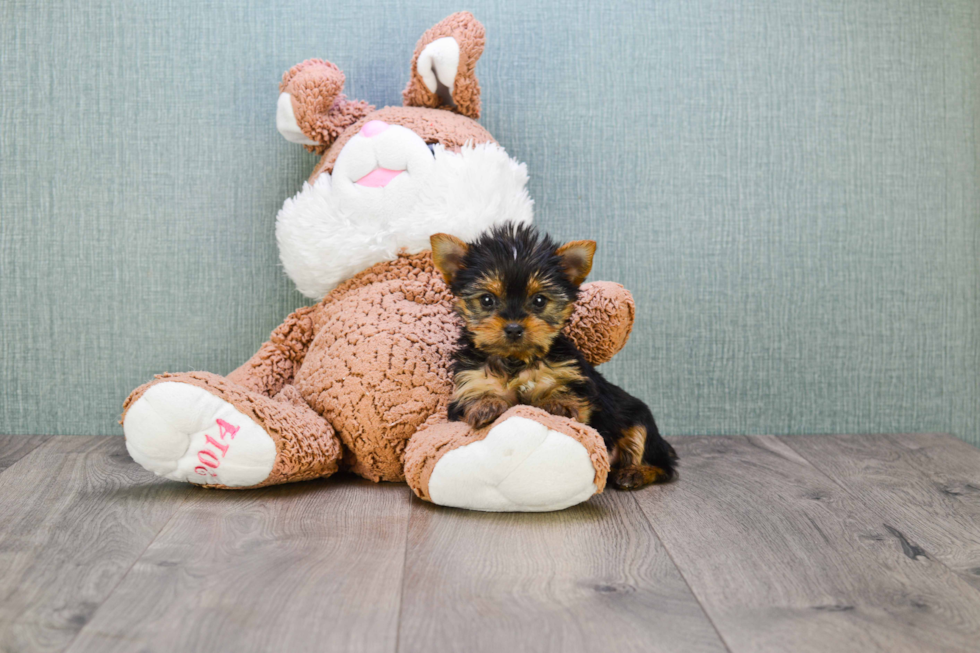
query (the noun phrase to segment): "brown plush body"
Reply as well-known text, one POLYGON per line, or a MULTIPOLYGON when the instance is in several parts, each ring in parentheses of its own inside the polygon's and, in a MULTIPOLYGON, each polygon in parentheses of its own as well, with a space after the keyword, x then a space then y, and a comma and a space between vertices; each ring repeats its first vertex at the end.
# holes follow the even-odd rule
MULTIPOLYGON (((226 377, 204 372, 162 375, 135 390, 126 401, 124 411, 154 384, 174 380, 208 389, 263 426, 277 442, 278 455, 272 475, 261 486, 326 476, 343 467, 373 481, 408 481, 419 497, 428 498, 427 475, 446 452, 483 438, 489 429, 475 430, 465 424, 449 423, 446 412, 452 394, 451 357, 462 325, 452 309, 452 296, 427 252, 378 264, 334 290, 318 305, 302 308, 290 316, 250 360, 226 377)), ((598 282, 585 285, 567 331, 593 363, 602 363, 624 346, 632 327, 634 308, 630 293, 616 283, 598 282)), ((601 437, 587 426, 528 407, 518 407, 503 415, 501 420, 514 415, 531 416, 580 441, 594 459, 597 486, 602 489, 608 469, 608 458, 601 437)))

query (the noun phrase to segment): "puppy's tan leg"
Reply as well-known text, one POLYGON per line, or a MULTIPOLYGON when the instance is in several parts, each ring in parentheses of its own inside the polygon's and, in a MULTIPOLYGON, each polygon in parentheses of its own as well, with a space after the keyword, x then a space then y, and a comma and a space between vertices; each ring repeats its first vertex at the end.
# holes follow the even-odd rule
POLYGON ((623 490, 636 490, 651 484, 665 482, 671 480, 671 474, 659 467, 647 465, 642 462, 647 435, 646 429, 642 426, 637 425, 627 429, 613 447, 611 465, 610 480, 614 487, 623 490))

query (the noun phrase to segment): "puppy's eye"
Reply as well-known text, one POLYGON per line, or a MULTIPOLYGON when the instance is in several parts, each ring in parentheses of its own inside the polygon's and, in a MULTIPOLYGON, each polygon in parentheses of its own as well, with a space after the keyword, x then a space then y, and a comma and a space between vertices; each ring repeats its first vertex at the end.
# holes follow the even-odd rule
POLYGON ((435 143, 427 143, 427 146, 430 152, 434 157, 436 153, 435 150, 435 143))
POLYGON ((544 296, 539 294, 532 298, 532 306, 536 309, 542 309, 547 305, 548 299, 544 296))
POLYGON ((493 307, 495 303, 495 298, 490 294, 483 294, 480 298, 480 302, 481 306, 485 309, 489 309, 493 307))

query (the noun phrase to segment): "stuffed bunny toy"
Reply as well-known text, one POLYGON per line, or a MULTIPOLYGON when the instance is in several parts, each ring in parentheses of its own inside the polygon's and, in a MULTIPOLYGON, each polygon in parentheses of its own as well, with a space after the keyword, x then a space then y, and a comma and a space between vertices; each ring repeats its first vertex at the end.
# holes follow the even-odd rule
MULTIPOLYGON (((443 231, 466 240, 505 220, 523 224, 533 220, 525 166, 511 158, 479 123, 480 89, 473 71, 484 46, 484 27, 468 13, 456 13, 425 32, 415 50, 403 105, 379 109, 341 94, 345 76, 333 63, 314 59, 298 64, 283 76, 277 108, 276 125, 284 137, 323 155, 307 183, 278 212, 276 231, 283 267, 302 293, 319 301, 292 313, 248 361, 226 376, 205 372, 163 374, 135 390, 125 402, 122 418, 128 452, 137 463, 168 479, 217 488, 252 488, 325 477, 342 469, 374 481, 405 481, 420 498, 437 504, 487 511, 549 511, 575 505, 602 491, 610 463, 600 435, 583 424, 527 406, 514 407, 479 431, 446 418, 452 390, 451 357, 461 329, 447 286, 433 264, 428 238, 443 231)), ((607 361, 626 343, 635 313, 631 295, 617 283, 586 283, 566 331, 593 365, 607 361)))

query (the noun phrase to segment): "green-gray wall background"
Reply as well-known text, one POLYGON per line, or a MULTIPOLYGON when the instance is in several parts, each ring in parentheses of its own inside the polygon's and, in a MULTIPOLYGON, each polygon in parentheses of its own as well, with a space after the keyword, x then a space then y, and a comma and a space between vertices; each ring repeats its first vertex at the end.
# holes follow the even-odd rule
POLYGON ((515 2, 380 1, 0 0, 0 433, 121 434, 116 421, 127 392, 158 372, 197 369, 226 373, 242 362, 292 309, 305 303, 279 267, 273 231, 276 211, 310 173, 316 158, 282 139, 273 127, 278 80, 289 66, 311 56, 331 59, 347 73, 347 94, 379 104, 399 103, 414 43, 426 28, 457 9, 470 9, 487 26, 488 45, 477 70, 484 90, 484 123, 506 148, 528 164, 539 224, 563 237, 594 238, 601 243, 593 278, 619 281, 635 292, 638 323, 628 347, 603 371, 650 402, 667 434, 946 431, 980 444, 980 145, 980 4, 975 0, 702 0, 515 2))

